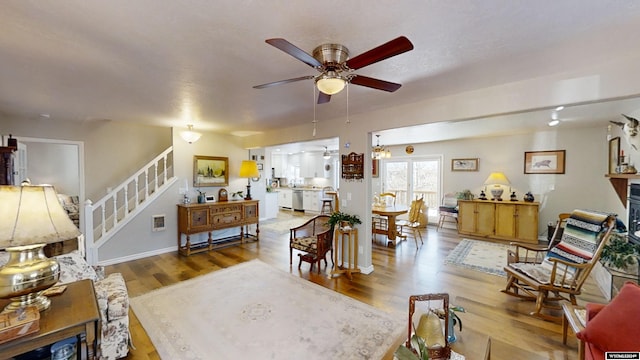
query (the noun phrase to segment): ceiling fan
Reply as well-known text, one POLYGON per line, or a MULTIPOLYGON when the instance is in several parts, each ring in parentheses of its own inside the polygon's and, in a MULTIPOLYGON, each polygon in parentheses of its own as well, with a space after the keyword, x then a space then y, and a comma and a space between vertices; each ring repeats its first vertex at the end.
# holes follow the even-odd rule
POLYGON ((282 38, 267 39, 265 42, 283 51, 317 70, 321 73, 315 76, 311 75, 294 78, 258 85, 252 88, 260 89, 283 84, 304 80, 314 79, 316 85, 319 91, 318 104, 329 102, 332 95, 341 91, 347 83, 393 92, 400 88, 401 84, 390 82, 352 73, 353 71, 414 49, 412 44, 404 35, 392 40, 355 57, 349 59, 349 51, 345 46, 338 44, 324 44, 316 47, 311 55, 282 38))

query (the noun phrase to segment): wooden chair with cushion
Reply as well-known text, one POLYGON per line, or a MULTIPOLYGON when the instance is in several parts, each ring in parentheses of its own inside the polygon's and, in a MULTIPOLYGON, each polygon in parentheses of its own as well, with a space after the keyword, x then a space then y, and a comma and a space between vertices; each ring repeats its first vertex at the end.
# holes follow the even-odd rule
POLYGON ((421 223, 420 222, 420 217, 422 212, 422 208, 424 204, 424 198, 422 197, 411 202, 411 206, 409 212, 409 216, 407 220, 400 220, 396 222, 399 232, 398 236, 402 237, 406 237, 405 229, 411 230, 412 235, 416 243, 416 249, 418 249, 418 236, 420 239, 422 245, 423 243, 422 236, 420 230, 421 223))
POLYGON ((507 264, 516 263, 541 263, 548 252, 559 243, 567 221, 571 214, 569 213, 561 213, 558 217, 558 221, 551 237, 551 240, 547 246, 541 246, 529 244, 511 243, 514 248, 508 250, 507 264))
POLYGON ((334 202, 334 195, 332 195, 336 192, 334 191, 333 187, 329 186, 322 188, 322 199, 321 214, 326 214, 331 215, 334 211, 333 200, 334 202))
POLYGON ((576 296, 580 294, 582 286, 599 258, 604 247, 610 237, 615 224, 615 217, 609 214, 583 210, 574 210, 566 222, 563 235, 559 243, 547 251, 543 249, 536 250, 528 248, 525 256, 517 251, 509 253, 508 265, 503 268, 508 276, 506 288, 502 291, 507 294, 528 300, 536 300, 535 310, 531 315, 547 320, 559 322, 563 318, 548 312, 561 309, 557 302, 563 300, 570 301, 573 305, 577 305, 576 296), (538 252, 546 252, 543 257, 538 252))
POLYGON ((302 261, 310 262, 312 271, 314 263, 318 263, 318 273, 320 273, 320 261, 324 260, 326 268, 327 264, 326 256, 327 252, 331 251, 331 258, 333 258, 333 250, 332 246, 333 232, 328 222, 330 216, 326 215, 317 215, 299 226, 290 229, 290 265, 292 265, 293 248, 302 252, 305 254, 297 254, 300 258, 298 268, 300 269, 302 261))
MULTIPOLYGON (((388 230, 388 221, 387 217, 374 214, 372 217, 372 236, 374 241, 377 233, 386 233, 388 230)), ((381 206, 395 206, 396 196, 394 193, 387 192, 385 193, 381 193, 378 197, 381 206)))

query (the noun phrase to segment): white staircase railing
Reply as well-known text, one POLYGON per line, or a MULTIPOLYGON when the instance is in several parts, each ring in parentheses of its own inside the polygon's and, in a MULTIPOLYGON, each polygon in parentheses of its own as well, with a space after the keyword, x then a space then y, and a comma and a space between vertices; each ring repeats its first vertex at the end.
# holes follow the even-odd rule
POLYGON ((97 261, 97 249, 105 243, 120 229, 151 203, 153 199, 157 197, 168 188, 170 184, 176 181, 173 171, 173 147, 169 148, 148 163, 101 199, 94 203, 86 199, 84 213, 85 223, 86 255, 89 263, 95 265, 97 261))

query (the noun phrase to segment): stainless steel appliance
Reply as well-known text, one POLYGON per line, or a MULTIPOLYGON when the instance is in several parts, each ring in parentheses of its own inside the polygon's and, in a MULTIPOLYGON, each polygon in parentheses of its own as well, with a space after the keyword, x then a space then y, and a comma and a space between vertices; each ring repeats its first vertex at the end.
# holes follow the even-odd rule
POLYGON ((295 188, 292 192, 292 204, 293 210, 303 210, 303 190, 295 190, 295 188))

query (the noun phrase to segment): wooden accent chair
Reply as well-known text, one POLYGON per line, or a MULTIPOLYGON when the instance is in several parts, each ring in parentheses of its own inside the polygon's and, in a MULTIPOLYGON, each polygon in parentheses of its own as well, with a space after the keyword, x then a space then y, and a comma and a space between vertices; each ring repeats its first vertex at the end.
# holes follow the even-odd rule
MULTIPOLYGON (((372 217, 372 240, 375 240, 377 233, 388 232, 388 220, 386 216, 381 216, 375 213, 372 217)), ((385 192, 387 193, 382 193, 378 196, 381 203, 395 206, 396 200, 396 193, 385 192)))
POLYGON ((311 266, 310 270, 313 270, 314 263, 318 263, 318 273, 320 273, 320 261, 324 260, 326 268, 327 264, 326 256, 327 252, 331 251, 331 260, 333 257, 333 250, 332 246, 333 236, 333 232, 328 223, 330 215, 317 215, 299 226, 290 229, 290 266, 292 262, 293 249, 297 249, 305 254, 298 254, 299 258, 299 262, 298 269, 300 269, 302 261, 310 262, 311 266))
POLYGON ((422 212, 422 208, 424 204, 424 198, 422 197, 411 202, 411 206, 409 212, 408 220, 400 220, 396 222, 399 232, 399 236, 405 238, 408 236, 404 232, 405 227, 411 231, 414 239, 416 243, 416 249, 418 249, 418 236, 420 239, 422 245, 423 243, 422 236, 420 230, 421 223, 420 222, 420 217, 422 212))
MULTIPOLYGON (((502 292, 528 300, 536 300, 535 310, 531 315, 550 321, 560 322, 562 317, 542 312, 546 309, 558 310, 562 309, 556 302, 563 300, 570 301, 573 305, 577 305, 576 298, 581 292, 581 288, 597 261, 615 226, 615 217, 609 214, 583 210, 574 210, 567 219, 563 234, 559 243, 549 249, 536 249, 522 245, 518 245, 515 250, 508 253, 507 265, 504 269, 508 276, 506 288, 502 292)), ((559 221, 556 231, 561 226, 559 221)))
POLYGON ((451 354, 451 348, 448 340, 448 328, 447 324, 449 319, 449 293, 435 293, 437 294, 411 295, 409 298, 409 311, 406 347, 412 350, 411 339, 414 333, 424 339, 429 353, 429 359, 449 359, 451 354), (431 321, 432 309, 431 304, 432 302, 442 306, 437 309, 441 309, 444 316, 444 327, 436 315, 435 323, 431 321), (420 318, 418 323, 414 323, 413 316, 416 311, 416 301, 424 301, 428 302, 426 307, 420 307, 419 312, 420 318))
POLYGON ((326 214, 330 215, 334 212, 334 208, 333 204, 334 198, 333 193, 335 192, 332 186, 327 186, 322 189, 322 195, 321 199, 322 203, 321 210, 321 214, 326 214))

